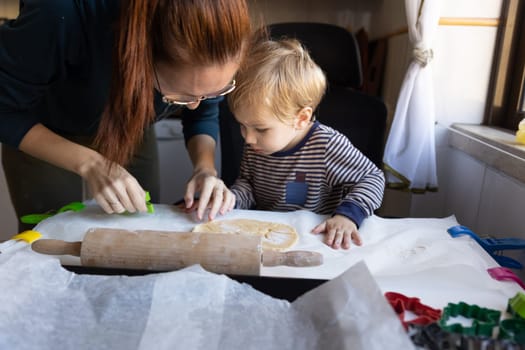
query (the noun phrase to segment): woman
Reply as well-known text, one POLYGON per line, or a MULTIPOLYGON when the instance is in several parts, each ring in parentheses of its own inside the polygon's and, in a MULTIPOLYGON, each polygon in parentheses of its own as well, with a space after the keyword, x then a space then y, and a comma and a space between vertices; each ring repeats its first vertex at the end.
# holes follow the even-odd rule
POLYGON ((184 199, 187 209, 194 206, 194 197, 199 195, 197 217, 202 220, 206 207, 210 208, 208 219, 233 208, 234 197, 218 177, 214 165, 214 153, 218 129, 218 102, 235 88, 234 76, 241 60, 251 32, 247 6, 243 0, 139 0, 105 1, 24 0, 19 17, 0 27, 0 140, 2 144, 2 159, 10 193, 17 215, 46 211, 80 199, 83 179, 98 204, 108 213, 146 211, 145 190, 150 191, 154 202, 158 197, 158 161, 152 122, 181 108, 186 145, 194 166, 193 174, 187 185, 184 199))

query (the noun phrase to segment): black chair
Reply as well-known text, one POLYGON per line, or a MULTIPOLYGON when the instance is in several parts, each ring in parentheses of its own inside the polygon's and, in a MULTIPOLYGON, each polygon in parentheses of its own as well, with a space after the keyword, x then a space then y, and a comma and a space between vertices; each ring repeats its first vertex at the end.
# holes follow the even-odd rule
MULTIPOLYGON (((276 40, 285 37, 298 39, 309 51, 311 56, 326 74, 328 82, 327 91, 316 112, 317 119, 324 124, 330 126, 346 135, 354 145, 378 166, 382 166, 387 114, 386 106, 381 99, 368 95, 358 90, 362 86, 363 76, 359 48, 353 34, 345 29, 334 25, 321 23, 279 23, 268 26, 270 36, 276 40)), ((220 123, 222 160, 221 164, 223 181, 229 186, 233 183, 238 175, 240 162, 242 156, 243 142, 238 124, 229 110, 226 98, 221 105, 220 112, 220 123)))

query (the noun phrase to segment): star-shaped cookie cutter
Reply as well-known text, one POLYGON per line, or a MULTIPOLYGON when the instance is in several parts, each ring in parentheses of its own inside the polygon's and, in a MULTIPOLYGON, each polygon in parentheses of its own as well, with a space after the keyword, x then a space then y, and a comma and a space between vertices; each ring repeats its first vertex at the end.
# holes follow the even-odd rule
POLYGON ((488 337, 492 336, 494 328, 498 326, 501 315, 501 311, 481 307, 474 304, 468 304, 464 302, 456 303, 449 303, 444 309, 439 324, 442 329, 452 332, 468 335, 479 335, 488 337), (450 323, 450 318, 461 316, 472 320, 471 326, 465 326, 460 323, 450 323))

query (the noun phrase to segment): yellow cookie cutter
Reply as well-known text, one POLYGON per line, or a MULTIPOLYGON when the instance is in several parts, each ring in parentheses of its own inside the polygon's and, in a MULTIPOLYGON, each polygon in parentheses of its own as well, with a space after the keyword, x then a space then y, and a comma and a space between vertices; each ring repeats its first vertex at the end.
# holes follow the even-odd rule
POLYGON ((28 243, 31 243, 39 239, 42 235, 38 231, 32 230, 26 230, 12 237, 11 240, 22 240, 28 243))
POLYGON ((1 243, 0 244, 0 253, 4 252, 9 248, 13 246, 19 241, 23 241, 29 244, 30 244, 43 236, 38 231, 32 230, 27 230, 15 235, 5 242, 1 243))

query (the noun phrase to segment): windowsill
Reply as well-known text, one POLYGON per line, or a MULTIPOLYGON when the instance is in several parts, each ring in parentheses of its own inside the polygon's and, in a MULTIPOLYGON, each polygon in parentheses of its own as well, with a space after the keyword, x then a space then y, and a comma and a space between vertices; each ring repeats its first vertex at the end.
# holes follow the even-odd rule
POLYGON ((449 127, 449 145, 468 154, 491 167, 496 169, 516 179, 521 182, 525 183, 525 145, 518 144, 515 140, 515 134, 507 130, 494 127, 472 124, 454 124, 449 127))

